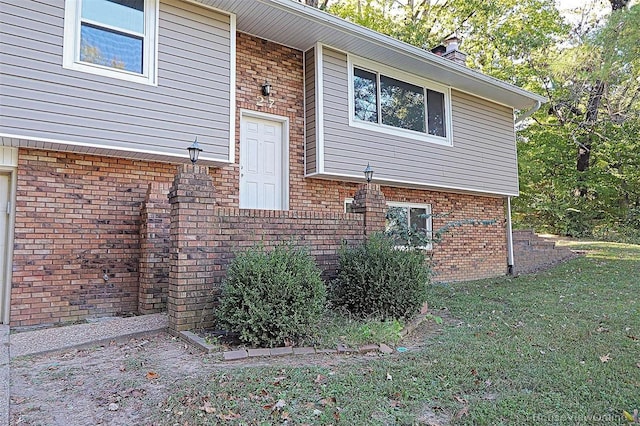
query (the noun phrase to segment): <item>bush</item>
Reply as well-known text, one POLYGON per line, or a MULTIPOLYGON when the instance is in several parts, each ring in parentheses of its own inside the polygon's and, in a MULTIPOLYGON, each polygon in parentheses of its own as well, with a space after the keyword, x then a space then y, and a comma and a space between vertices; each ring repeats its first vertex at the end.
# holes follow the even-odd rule
POLYGON ((263 247, 253 248, 238 254, 229 266, 226 278, 223 284, 222 297, 217 312, 218 324, 230 331, 239 333, 241 341, 258 346, 282 346, 286 341, 294 342, 310 333, 323 313, 326 303, 326 289, 314 260, 304 251, 286 244, 275 247, 271 252, 266 252, 263 247))
POLYGON ((370 238, 361 245, 353 249, 342 248, 339 255, 338 275, 331 288, 331 301, 334 306, 343 308, 358 317, 375 317, 383 319, 401 319, 413 315, 426 300, 430 273, 423 251, 407 248, 398 249, 390 238, 377 234, 370 238))

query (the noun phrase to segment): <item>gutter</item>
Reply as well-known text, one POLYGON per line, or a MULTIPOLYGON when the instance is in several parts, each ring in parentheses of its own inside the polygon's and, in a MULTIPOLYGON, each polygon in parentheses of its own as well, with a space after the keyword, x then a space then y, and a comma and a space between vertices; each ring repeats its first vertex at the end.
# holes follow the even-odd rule
POLYGON ((541 108, 542 103, 540 100, 536 100, 536 104, 530 109, 519 115, 515 120, 514 125, 516 125, 523 121, 525 119, 529 117, 541 108))

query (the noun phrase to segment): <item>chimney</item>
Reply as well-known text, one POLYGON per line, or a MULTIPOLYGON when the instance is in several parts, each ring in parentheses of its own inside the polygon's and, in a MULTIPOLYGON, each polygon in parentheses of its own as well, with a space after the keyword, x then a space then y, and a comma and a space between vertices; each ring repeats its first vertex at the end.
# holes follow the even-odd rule
MULTIPOLYGON (((460 39, 456 35, 452 35, 443 41, 445 51, 442 55, 443 57, 451 60, 462 65, 465 65, 467 54, 459 50, 458 49, 460 43, 460 39)), ((434 48, 433 51, 438 48, 434 48)))

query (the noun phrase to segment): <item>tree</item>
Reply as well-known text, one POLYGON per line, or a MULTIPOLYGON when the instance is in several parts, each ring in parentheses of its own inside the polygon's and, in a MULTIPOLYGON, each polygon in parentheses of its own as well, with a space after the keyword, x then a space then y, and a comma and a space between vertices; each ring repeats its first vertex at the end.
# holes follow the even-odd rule
POLYGON ((521 196, 514 201, 514 216, 518 224, 573 235, 607 234, 612 227, 632 235, 634 226, 640 229, 640 169, 637 162, 640 154, 640 56, 640 6, 633 0, 609 0, 610 13, 603 16, 595 14, 593 0, 579 10, 582 19, 575 22, 564 22, 553 0, 335 0, 324 4, 329 12, 419 47, 431 49, 452 33, 462 38, 468 66, 521 87, 548 96, 549 103, 520 127, 517 136, 519 159, 521 196))

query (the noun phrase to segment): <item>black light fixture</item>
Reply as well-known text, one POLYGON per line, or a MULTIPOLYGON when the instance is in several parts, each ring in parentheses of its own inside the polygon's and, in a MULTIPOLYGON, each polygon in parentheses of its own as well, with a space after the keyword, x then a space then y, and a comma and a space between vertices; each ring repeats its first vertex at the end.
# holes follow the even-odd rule
POLYGON ((363 170, 367 182, 371 182, 373 175, 374 171, 371 167, 369 163, 368 163, 366 168, 363 170))
POLYGON ((271 85, 266 79, 265 82, 261 87, 263 96, 269 97, 271 93, 271 85))
POLYGON ((198 142, 197 141, 197 137, 196 137, 194 142, 193 143, 188 149, 190 159, 193 165, 194 164, 198 161, 199 154, 203 151, 199 146, 198 142))

